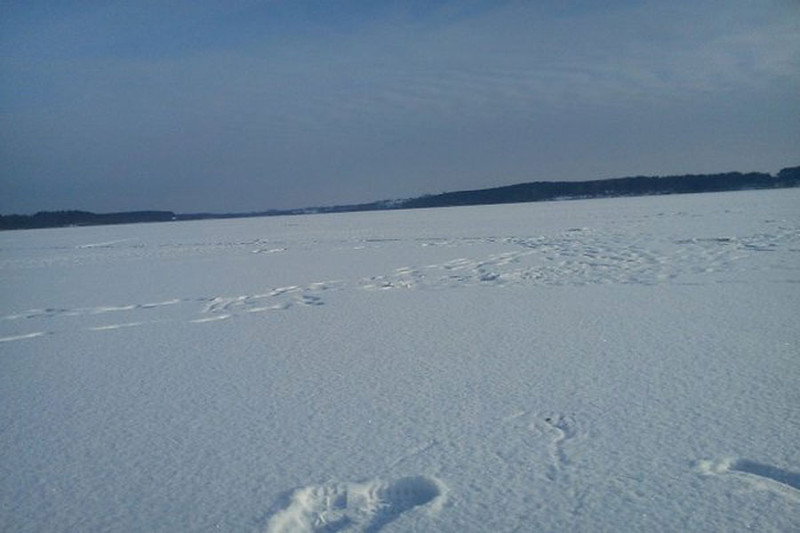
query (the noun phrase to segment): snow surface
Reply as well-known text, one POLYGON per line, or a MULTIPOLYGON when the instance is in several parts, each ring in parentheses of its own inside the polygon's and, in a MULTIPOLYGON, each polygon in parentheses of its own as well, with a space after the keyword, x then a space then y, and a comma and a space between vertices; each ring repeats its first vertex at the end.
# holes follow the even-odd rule
POLYGON ((4 531, 662 531, 799 531, 800 519, 800 189, 421 210, 6 232, 0 235, 0 528, 4 531))

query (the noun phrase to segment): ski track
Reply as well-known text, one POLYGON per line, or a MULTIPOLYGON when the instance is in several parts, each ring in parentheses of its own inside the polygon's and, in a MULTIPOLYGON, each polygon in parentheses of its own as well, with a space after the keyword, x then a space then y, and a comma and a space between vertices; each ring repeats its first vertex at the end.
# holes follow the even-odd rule
MULTIPOLYGON (((702 275, 717 272, 730 272, 747 266, 742 260, 756 253, 767 253, 785 249, 800 251, 800 233, 782 225, 774 234, 762 233, 744 237, 720 236, 687 238, 665 243, 652 243, 646 234, 632 239, 629 233, 601 233, 585 228, 574 228, 554 236, 522 237, 517 236, 449 239, 412 239, 415 246, 456 248, 463 253, 474 247, 490 245, 504 247, 508 250, 479 257, 460 256, 440 263, 401 266, 385 273, 358 279, 317 281, 309 284, 277 287, 253 294, 233 296, 201 296, 146 303, 124 303, 92 307, 36 309, 0 316, 0 325, 28 320, 33 322, 54 321, 77 316, 134 315, 113 324, 103 323, 85 328, 94 331, 110 331, 121 328, 168 321, 145 317, 144 312, 170 307, 180 307, 185 321, 200 324, 216 322, 246 314, 284 311, 294 307, 318 307, 326 305, 326 293, 348 290, 382 291, 403 289, 444 290, 466 287, 553 286, 600 284, 616 284, 703 283, 702 275)), ((186 245, 190 250, 251 247, 253 253, 287 252, 287 247, 258 246, 259 242, 247 241, 240 243, 213 243, 205 247, 186 245)), ((10 331, 0 338, 0 342, 20 341, 58 332, 63 328, 40 328, 34 332, 10 331)), ((354 248, 378 248, 405 243, 398 239, 361 239, 354 248)), ((114 245, 124 240, 78 246, 82 250, 113 250, 114 245)))

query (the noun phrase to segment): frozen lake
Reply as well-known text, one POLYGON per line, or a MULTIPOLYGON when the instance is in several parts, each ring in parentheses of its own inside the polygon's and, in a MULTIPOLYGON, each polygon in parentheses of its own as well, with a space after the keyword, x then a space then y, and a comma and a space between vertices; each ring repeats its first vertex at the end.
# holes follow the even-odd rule
POLYGON ((798 531, 800 522, 800 189, 363 213, 0 232, 0 531, 475 531, 798 531))

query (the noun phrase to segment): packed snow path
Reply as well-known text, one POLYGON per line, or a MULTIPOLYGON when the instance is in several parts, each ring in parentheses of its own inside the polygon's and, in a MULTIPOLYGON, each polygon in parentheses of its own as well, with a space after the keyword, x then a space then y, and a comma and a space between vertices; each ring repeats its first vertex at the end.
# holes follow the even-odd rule
POLYGON ((0 452, 2 460, 0 531, 517 531, 726 530, 790 531, 800 529, 800 328, 800 190, 784 190, 408 211, 8 232, 0 234, 0 452))

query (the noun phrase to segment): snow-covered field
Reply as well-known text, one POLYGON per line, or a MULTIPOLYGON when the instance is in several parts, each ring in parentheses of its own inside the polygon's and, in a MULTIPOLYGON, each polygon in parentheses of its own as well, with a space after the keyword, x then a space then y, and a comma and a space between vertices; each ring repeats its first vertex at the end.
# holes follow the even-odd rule
POLYGON ((0 234, 0 528, 4 531, 433 531, 799 531, 800 520, 800 190, 767 191, 346 214, 7 232, 0 234))

